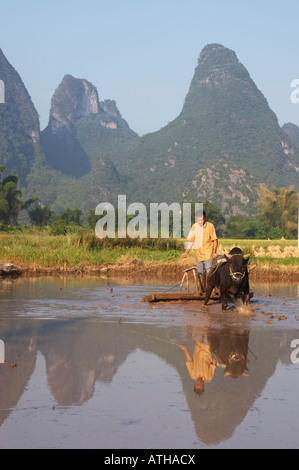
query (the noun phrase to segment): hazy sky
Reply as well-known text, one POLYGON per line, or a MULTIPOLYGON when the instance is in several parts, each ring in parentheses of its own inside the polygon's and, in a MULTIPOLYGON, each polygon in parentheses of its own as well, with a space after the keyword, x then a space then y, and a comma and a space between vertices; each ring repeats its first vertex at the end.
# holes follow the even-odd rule
POLYGON ((219 43, 235 51, 239 60, 243 64, 277 116, 280 124, 291 121, 299 126, 299 105, 291 102, 291 81, 299 79, 298 40, 299 0, 213 0, 149 0, 80 0, 12 0, 6 1, 0 0, 0 47, 9 61, 20 74, 40 116, 42 130, 48 122, 51 97, 65 75, 70 74, 78 78, 86 78, 97 87, 100 99, 114 99, 123 117, 139 135, 158 130, 176 117, 181 111, 201 51, 208 43, 219 43))

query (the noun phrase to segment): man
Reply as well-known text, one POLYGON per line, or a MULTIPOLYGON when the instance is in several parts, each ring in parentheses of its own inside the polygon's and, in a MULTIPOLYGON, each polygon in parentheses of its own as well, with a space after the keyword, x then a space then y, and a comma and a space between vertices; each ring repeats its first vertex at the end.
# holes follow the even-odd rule
POLYGON ((206 289, 202 286, 201 277, 202 275, 204 279, 204 287, 205 285, 206 275, 211 267, 213 258, 217 256, 218 241, 214 225, 211 223, 206 221, 206 214, 204 210, 201 214, 200 210, 196 215, 196 223, 192 225, 192 226, 187 238, 188 242, 189 242, 185 251, 181 257, 186 258, 192 246, 194 247, 197 264, 198 274, 202 289, 206 289))
POLYGON ((211 381, 213 379, 216 367, 216 360, 212 358, 211 352, 209 346, 201 342, 196 342, 193 354, 193 358, 190 354, 185 344, 181 344, 179 345, 184 352, 187 360, 186 365, 189 372, 191 378, 195 380, 194 391, 196 393, 199 395, 204 392, 204 384, 211 381))

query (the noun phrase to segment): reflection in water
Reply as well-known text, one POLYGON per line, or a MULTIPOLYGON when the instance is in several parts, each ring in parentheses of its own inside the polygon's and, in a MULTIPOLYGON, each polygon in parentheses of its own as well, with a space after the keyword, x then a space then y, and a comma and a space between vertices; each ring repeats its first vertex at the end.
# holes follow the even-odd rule
POLYGON ((211 382, 214 376, 217 365, 224 368, 224 376, 229 376, 237 378, 243 375, 249 375, 247 366, 248 362, 247 356, 248 352, 249 331, 236 330, 227 328, 219 330, 208 330, 206 336, 202 336, 201 341, 196 341, 192 358, 185 344, 179 345, 185 354, 187 360, 186 365, 191 378, 195 380, 194 391, 199 395, 204 392, 204 386, 205 382, 211 382), (205 340, 208 344, 204 344, 205 340))
POLYGON ((187 360, 186 365, 191 378, 195 380, 194 391, 196 393, 199 395, 204 392, 204 386, 205 382, 210 382, 214 376, 216 365, 216 360, 212 358, 210 347, 201 342, 196 342, 192 358, 190 354, 186 345, 182 343, 181 347, 185 354, 187 360))
MULTIPOLYGON (((206 330, 201 333, 205 335, 206 347, 209 351, 206 358, 206 362, 211 358, 210 372, 213 368, 212 364, 216 362, 215 372, 210 381, 206 382, 204 392, 198 397, 193 391, 189 380, 183 378, 183 386, 198 438, 203 443, 210 445, 216 445, 232 437, 236 429, 244 419, 249 410, 253 405, 257 396, 261 394, 269 378, 274 374, 277 362, 281 356, 282 346, 279 336, 273 337, 272 332, 268 331, 255 330, 250 333, 237 328, 225 328, 217 330, 206 330), (232 357, 238 358, 232 365, 232 357)), ((190 334, 198 336, 198 332, 193 330, 190 334)))
POLYGON ((247 358, 248 353, 249 331, 237 330, 227 328, 208 335, 208 341, 211 349, 211 353, 217 360, 217 365, 224 368, 224 376, 230 376, 236 378, 240 377, 242 375, 249 375, 247 366, 249 362, 247 358))
MULTIPOLYGON (((169 439, 162 445, 170 447, 217 445, 233 437, 236 429, 244 420, 257 398, 261 396, 269 378, 275 375, 278 362, 290 366, 290 345, 296 330, 286 328, 278 329, 266 328, 263 316, 239 319, 230 312, 222 314, 220 305, 213 306, 198 316, 201 307, 181 305, 170 309, 166 305, 156 309, 141 303, 144 292, 137 285, 126 288, 113 284, 113 295, 107 282, 86 282, 81 285, 76 281, 64 284, 42 280, 31 284, 25 282, 10 286, 1 297, 0 337, 5 346, 5 363, 0 365, 0 442, 5 442, 2 437, 7 436, 9 430, 14 429, 15 441, 5 445, 18 447, 15 430, 27 425, 34 413, 29 413, 26 407, 18 409, 35 369, 38 355, 43 356, 46 370, 46 383, 39 384, 39 397, 51 395, 48 411, 41 426, 51 425, 55 431, 46 446, 58 446, 55 436, 62 432, 64 422, 74 416, 84 420, 86 439, 80 442, 82 446, 88 447, 88 428, 92 429, 102 436, 98 447, 108 448, 113 435, 115 449, 125 444, 134 448, 134 442, 145 448, 157 448, 161 445, 160 432, 169 439), (156 420, 152 422, 151 436, 142 442, 142 437, 149 425, 147 411, 156 398, 165 392, 165 383, 179 387, 181 391, 163 397, 168 403, 169 413, 164 412, 162 421, 156 420), (188 428, 184 442, 171 427, 175 416, 181 416, 181 432, 188 428), (183 397, 195 431, 192 437, 186 414, 180 415, 183 397), (128 419, 128 414, 135 416, 142 395, 151 397, 142 403, 138 418, 128 419), (148 354, 146 364, 134 362, 143 357, 140 352, 148 354), (83 405, 89 404, 95 412, 88 414, 83 405), (60 414, 54 423, 52 418, 57 408, 60 414), (132 409, 126 405, 129 396, 132 409), (118 395, 117 403, 110 398, 118 395), (102 409, 101 402, 105 403, 108 408, 102 409), (119 432, 115 436, 115 425, 119 432)), ((75 438, 70 425, 66 445, 72 447, 75 438)), ((32 429, 32 441, 29 446, 35 447, 34 429, 32 429)), ((269 302, 268 298, 261 298, 261 302, 269 302)), ((270 308, 278 304, 277 297, 270 308)))

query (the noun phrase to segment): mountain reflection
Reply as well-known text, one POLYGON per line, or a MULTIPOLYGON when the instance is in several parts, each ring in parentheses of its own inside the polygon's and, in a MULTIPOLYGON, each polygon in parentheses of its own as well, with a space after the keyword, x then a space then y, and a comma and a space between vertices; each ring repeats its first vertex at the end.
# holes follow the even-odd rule
POLYGON ((203 442, 208 444, 217 443, 231 436, 235 429, 242 421, 251 405, 263 389, 269 377, 274 373, 277 362, 281 357, 283 347, 288 343, 276 337, 268 330, 256 330, 252 332, 247 329, 235 327, 204 328, 196 327, 162 327, 140 324, 132 326, 119 323, 103 322, 92 319, 83 319, 51 321, 15 319, 11 321, 4 320, 0 325, 0 338, 5 342, 6 362, 0 366, 0 425, 3 423, 22 395, 35 367, 37 351, 45 357, 48 386, 57 404, 64 406, 80 405, 93 397, 96 382, 104 382, 109 385, 130 353, 138 349, 155 354, 175 369, 179 375, 198 438, 203 442), (204 389, 200 395, 194 392, 194 384, 198 374, 204 377, 204 389))

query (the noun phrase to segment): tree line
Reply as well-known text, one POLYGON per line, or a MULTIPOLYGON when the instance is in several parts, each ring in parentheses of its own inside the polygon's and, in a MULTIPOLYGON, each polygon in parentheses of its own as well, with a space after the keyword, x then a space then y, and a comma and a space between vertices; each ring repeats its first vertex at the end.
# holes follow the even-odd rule
MULTIPOLYGON (((299 197, 292 185, 288 189, 272 187, 270 190, 265 184, 261 184, 258 190, 258 211, 255 218, 250 218, 243 215, 231 215, 226 221, 217 205, 207 201, 201 201, 207 214, 207 219, 214 224, 219 237, 238 239, 279 239, 283 237, 287 239, 294 239, 298 237, 298 209, 299 197)), ((36 227, 49 227, 53 235, 65 234, 71 230, 75 230, 79 227, 87 227, 94 230, 98 217, 93 209, 89 209, 87 215, 83 216, 83 212, 79 209, 66 209, 57 214, 48 206, 44 206, 37 196, 24 202, 21 198, 23 193, 17 188, 19 177, 12 173, 0 180, 0 229, 5 230, 9 226, 18 226, 18 221, 21 211, 26 211, 29 224, 36 227)), ((0 179, 5 169, 4 165, 0 166, 0 179)), ((170 212, 169 224, 172 224, 172 213, 170 212)), ((117 210, 116 212, 116 227, 117 225, 117 210)), ((196 206, 194 201, 192 207, 196 206)))

